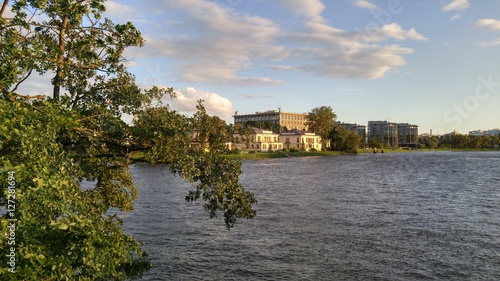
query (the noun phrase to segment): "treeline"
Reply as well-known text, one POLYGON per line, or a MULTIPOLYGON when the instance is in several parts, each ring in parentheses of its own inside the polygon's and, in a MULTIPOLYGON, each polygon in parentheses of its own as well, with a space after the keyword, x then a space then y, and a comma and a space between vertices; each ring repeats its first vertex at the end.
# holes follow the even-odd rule
POLYGON ((424 138, 419 139, 420 148, 429 148, 431 149, 438 148, 469 149, 492 149, 500 147, 500 135, 492 136, 474 136, 466 135, 457 134, 453 135, 448 135, 436 137, 424 138))

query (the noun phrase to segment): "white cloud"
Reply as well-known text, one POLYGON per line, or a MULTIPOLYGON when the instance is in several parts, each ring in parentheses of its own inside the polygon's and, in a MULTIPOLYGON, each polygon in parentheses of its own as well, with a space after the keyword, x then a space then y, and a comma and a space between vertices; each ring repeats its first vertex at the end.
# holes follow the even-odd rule
POLYGON ((107 1, 106 3, 105 1, 106 10, 106 14, 116 16, 130 15, 133 14, 135 9, 133 7, 117 3, 118 2, 112 1, 107 1))
POLYGON ((475 26, 478 28, 482 28, 487 29, 490 31, 500 31, 500 20, 492 19, 481 19, 477 21, 475 26))
POLYGON ((406 41, 411 40, 427 40, 413 28, 407 30, 395 23, 380 26, 368 31, 342 30, 328 23, 321 15, 326 6, 319 0, 304 1, 300 0, 279 0, 279 4, 296 17, 293 25, 287 24, 282 25, 265 18, 238 12, 236 7, 229 9, 217 5, 217 1, 186 0, 155 2, 155 9, 167 13, 163 18, 170 18, 161 31, 148 35, 145 47, 140 51, 142 56, 148 58, 168 58, 170 63, 174 63, 174 80, 195 83, 245 85, 278 85, 284 83, 270 77, 250 74, 256 68, 264 67, 284 71, 297 70, 320 76, 351 78, 380 78, 390 71, 405 64, 404 56, 413 52, 411 48, 384 42, 388 40, 406 41))
POLYGON ((449 19, 451 20, 455 20, 460 18, 462 16, 460 14, 456 14, 449 19))
POLYGON ((499 46, 500 44, 500 38, 497 39, 492 41, 486 42, 478 42, 477 45, 479 45, 481 47, 486 47, 499 46))
POLYGON ((309 0, 305 1, 303 0, 279 0, 278 2, 283 6, 289 10, 296 15, 308 17, 310 19, 316 21, 323 21, 321 14, 325 8, 325 5, 319 0, 309 0))
POLYGON ((186 0, 184 1, 171 1, 163 2, 164 8, 173 11, 182 16, 182 24, 178 26, 180 35, 173 36, 169 34, 157 34, 155 38, 148 39, 146 46, 143 51, 143 55, 149 57, 153 55, 161 57, 168 57, 179 62, 177 68, 179 79, 189 82, 195 82, 248 85, 279 84, 280 82, 267 77, 246 77, 238 75, 238 71, 252 69, 254 60, 260 59, 277 60, 286 55, 283 47, 277 45, 273 42, 281 30, 271 21, 261 17, 238 13, 219 6, 213 2, 197 0, 186 0))
POLYGON ((217 116, 222 119, 227 121, 231 121, 234 110, 232 103, 230 100, 215 93, 205 91, 196 89, 193 87, 187 87, 186 89, 180 90, 175 90, 176 98, 169 101, 170 107, 181 112, 191 114, 196 112, 197 101, 201 99, 204 100, 204 105, 209 115, 213 115, 217 116))
POLYGON ((424 41, 422 40, 428 40, 424 36, 416 32, 417 31, 413 28, 407 31, 403 30, 397 23, 392 23, 390 24, 385 25, 381 28, 380 29, 379 36, 392 38, 400 40, 407 40, 405 39, 424 41))
MULTIPOLYGON (((500 31, 500 20, 492 19, 481 19, 476 22, 475 27, 478 28, 485 29, 492 32, 495 31, 500 31)), ((482 47, 487 47, 496 46, 500 45, 500 38, 487 42, 479 42, 476 44, 482 47)))
POLYGON ((373 30, 353 32, 345 31, 320 23, 306 23, 304 32, 293 37, 296 46, 293 50, 293 59, 301 63, 295 68, 319 76, 347 78, 367 78, 374 79, 384 77, 388 71, 394 71, 407 63, 403 55, 411 54, 414 50, 398 45, 383 45, 379 43, 385 40, 394 39, 402 41, 407 40, 427 40, 414 29, 405 30, 395 23, 389 24, 373 30))
POLYGON ((443 11, 448 12, 446 11, 459 10, 466 10, 470 5, 469 1, 467 0, 452 0, 451 2, 443 6, 443 11))
POLYGON ((354 5, 360 8, 368 9, 373 10, 377 8, 377 6, 376 5, 372 3, 367 0, 356 0, 354 3, 354 5))

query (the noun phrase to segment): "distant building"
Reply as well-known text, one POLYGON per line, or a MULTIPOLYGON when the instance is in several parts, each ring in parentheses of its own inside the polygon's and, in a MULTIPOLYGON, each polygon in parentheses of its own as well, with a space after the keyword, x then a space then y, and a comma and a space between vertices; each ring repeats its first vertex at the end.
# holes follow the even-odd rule
POLYGON ((320 151, 322 147, 321 141, 321 137, 313 133, 309 133, 304 130, 294 129, 288 132, 284 132, 280 133, 279 139, 285 149, 292 149, 290 148, 308 151, 312 149, 316 149, 316 150, 320 151))
POLYGON ((304 113, 298 113, 286 112, 279 110, 271 110, 263 112, 256 112, 253 114, 241 114, 241 115, 236 112, 234 116, 234 124, 241 124, 245 125, 249 121, 253 121, 268 122, 279 125, 280 129, 285 128, 288 130, 297 129, 302 130, 307 129, 306 123, 308 114, 304 113))
POLYGON ((250 145, 250 149, 258 151, 279 150, 283 149, 283 144, 279 140, 279 134, 275 133, 271 131, 257 128, 253 128, 254 133, 251 139, 250 145))
POLYGON ((418 143, 418 127, 419 126, 406 123, 399 123, 398 125, 397 123, 398 129, 398 146, 401 147, 417 147, 418 143))
POLYGON ((418 145, 418 126, 406 123, 396 123, 385 121, 368 121, 368 138, 375 138, 379 140, 383 144, 387 144, 391 147, 398 147, 402 146, 411 147, 418 145))
POLYGON ((469 134, 471 136, 496 136, 500 135, 500 129, 493 129, 489 130, 485 130, 485 131, 480 130, 470 131, 469 134))

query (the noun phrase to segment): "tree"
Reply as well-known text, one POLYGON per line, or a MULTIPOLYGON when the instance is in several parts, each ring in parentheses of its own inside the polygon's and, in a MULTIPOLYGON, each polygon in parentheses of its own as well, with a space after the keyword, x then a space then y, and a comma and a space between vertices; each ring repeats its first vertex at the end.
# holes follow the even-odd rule
POLYGON ((368 146, 371 148, 375 148, 380 149, 382 148, 382 145, 379 139, 377 138, 369 138, 368 142, 368 146))
POLYGON ((306 126, 308 126, 308 130, 313 132, 321 136, 322 147, 327 147, 327 141, 329 137, 330 132, 334 127, 334 123, 337 116, 333 111, 333 109, 329 106, 320 106, 322 107, 313 108, 308 114, 306 126))
POLYGON ((361 137, 358 133, 338 126, 334 126, 334 129, 330 132, 331 148, 332 150, 343 151, 349 153, 357 153, 357 149, 361 142, 361 137))
POLYGON ((272 122, 268 121, 248 121, 244 123, 246 127, 254 127, 263 129, 271 131, 277 133, 279 133, 281 128, 280 128, 279 124, 276 124, 272 122))
MULTIPOLYGON (((0 11, 0 137, 0 169, 15 175, 15 211, 12 218, 0 213, 0 225, 4 231, 10 223, 9 218, 17 219, 15 227, 15 274, 10 274, 5 266, 0 267, 0 276, 8 280, 120 280, 137 277, 150 268, 150 264, 136 239, 123 234, 119 213, 131 211, 137 194, 129 169, 131 163, 130 150, 140 150, 152 163, 171 162, 174 171, 188 180, 199 183, 196 190, 188 193, 187 200, 197 200, 201 195, 206 202, 205 207, 212 218, 223 211, 227 227, 233 227, 237 218, 252 218, 256 213, 250 206, 256 202, 252 194, 244 190, 238 180, 241 169, 239 162, 221 160, 221 156, 226 138, 224 121, 207 115, 201 103, 195 117, 186 117, 170 110, 159 102, 165 95, 174 96, 172 89, 153 88, 145 91, 138 88, 132 75, 127 71, 123 54, 124 48, 143 45, 142 37, 131 23, 120 25, 101 18, 104 0, 34 1, 13 1, 12 8, 16 16, 10 20, 2 16, 9 1, 5 0, 0 11), (30 97, 17 91, 19 85, 36 72, 51 76, 50 82, 53 87, 52 98, 30 97), (204 150, 191 149, 190 143, 193 132, 197 132, 210 149, 204 150), (120 119, 123 113, 135 113, 140 118, 132 128, 120 119), (44 12, 44 21, 34 21, 31 14, 44 12)), ((5 265, 9 262, 10 244, 10 233, 2 231, 0 235, 0 262, 5 265)), ((13 198, 7 188, 8 178, 1 174, 0 206, 7 206, 13 198)))

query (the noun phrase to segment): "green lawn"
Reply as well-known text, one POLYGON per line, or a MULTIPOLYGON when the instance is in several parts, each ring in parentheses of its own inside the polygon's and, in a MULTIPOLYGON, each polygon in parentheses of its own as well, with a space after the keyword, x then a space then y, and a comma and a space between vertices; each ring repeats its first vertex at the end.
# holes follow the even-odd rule
POLYGON ((224 158, 232 160, 243 160, 262 159, 275 158, 298 157, 323 156, 336 156, 344 154, 336 151, 327 151, 305 152, 306 151, 298 152, 263 152, 249 153, 244 151, 238 154, 225 155, 224 158))

